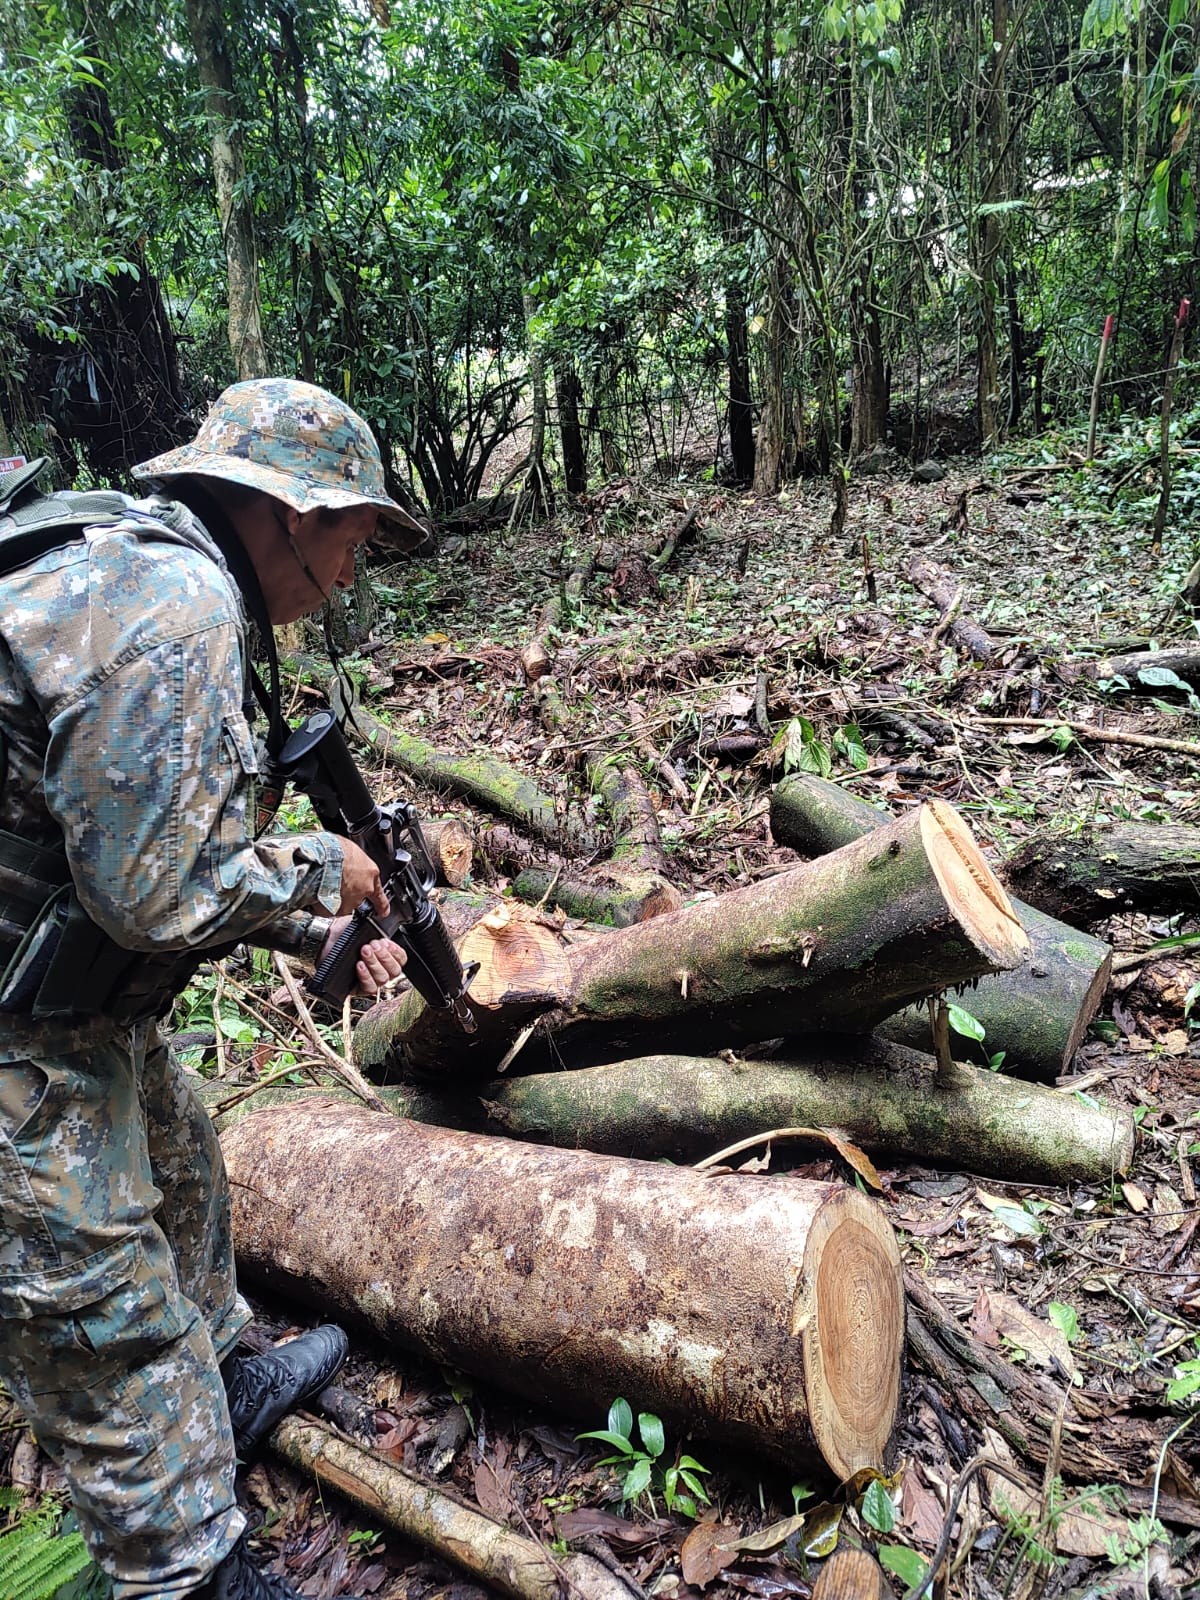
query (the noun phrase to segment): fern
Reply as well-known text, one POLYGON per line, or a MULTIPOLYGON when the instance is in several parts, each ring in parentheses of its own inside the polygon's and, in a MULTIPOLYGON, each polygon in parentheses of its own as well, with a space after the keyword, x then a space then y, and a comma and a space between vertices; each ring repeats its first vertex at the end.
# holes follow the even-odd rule
POLYGON ((90 1565, 90 1557, 79 1532, 62 1535, 57 1531, 61 1513, 56 1503, 45 1502, 0 1536, 0 1592, 6 1600, 51 1600, 62 1587, 80 1575, 90 1565))

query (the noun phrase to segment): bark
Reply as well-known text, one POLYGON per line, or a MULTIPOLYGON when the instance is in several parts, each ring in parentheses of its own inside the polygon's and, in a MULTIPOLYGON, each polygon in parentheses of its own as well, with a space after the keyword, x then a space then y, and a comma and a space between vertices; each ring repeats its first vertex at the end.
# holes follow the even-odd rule
POLYGON ((557 1558, 534 1540, 512 1530, 441 1490, 408 1474, 388 1458, 342 1438, 315 1421, 292 1416, 284 1419, 269 1437, 272 1449, 293 1467, 312 1476, 323 1489, 334 1489, 374 1520, 383 1523, 512 1600, 562 1600, 564 1577, 577 1600, 630 1600, 630 1589, 594 1557, 580 1553, 557 1558))
POLYGON ((904 1325, 898 1248, 882 1212, 857 1190, 841 1185, 697 1174, 657 1165, 450 1132, 321 1099, 298 1109, 272 1108, 245 1118, 221 1136, 234 1196, 234 1235, 240 1274, 266 1288, 294 1293, 382 1337, 572 1414, 602 1415, 616 1392, 696 1433, 792 1462, 824 1462, 839 1479, 884 1461, 896 1416, 904 1325))
POLYGON ((269 368, 261 319, 257 259, 251 202, 244 194, 245 169, 240 109, 234 83, 229 40, 219 6, 212 0, 186 0, 190 34, 205 98, 218 209, 226 253, 228 279, 229 339, 239 380, 267 376, 269 368))
MULTIPOLYGON (((988 1054, 1005 1051, 1004 1070, 1049 1081, 1066 1070, 1106 991, 1113 953, 1107 944, 1015 898, 1012 906, 1031 941, 1030 961, 1016 970, 984 977, 960 1001, 983 1026, 988 1054)), ((783 780, 772 793, 770 819, 774 839, 806 854, 823 854, 882 826, 886 815, 815 775, 796 773, 783 780)), ((930 1049, 929 1013, 923 1008, 908 1008, 880 1023, 880 1031, 889 1039, 921 1049, 930 1049)))
POLYGON ((1127 910, 1193 913, 1200 911, 1200 826, 1117 823, 1102 827, 1089 827, 1072 836, 1038 836, 1024 845, 1005 867, 1005 880, 1051 914, 1088 924, 1127 910))
POLYGON ((857 294, 852 298, 850 315, 853 356, 851 392, 851 429, 850 452, 852 457, 867 453, 883 440, 886 432, 888 401, 887 376, 883 350, 882 329, 876 297, 876 289, 870 257, 860 267, 857 294))
POLYGON ((950 574, 925 557, 914 554, 906 564, 904 577, 937 605, 942 615, 942 621, 952 640, 975 660, 990 661, 996 653, 996 647, 988 635, 971 616, 960 610, 962 587, 950 574))
POLYGON ((812 1600, 894 1600, 894 1593, 877 1562, 865 1551, 846 1548, 835 1551, 822 1566, 812 1592, 812 1600))
POLYGON ((826 1035, 810 1039, 780 1060, 728 1061, 716 1058, 659 1055, 579 1070, 497 1080, 480 1091, 488 1128, 514 1137, 649 1159, 695 1160, 755 1133, 782 1127, 836 1128, 865 1150, 889 1157, 1034 1183, 1104 1182, 1130 1167, 1134 1146, 1133 1123, 1124 1113, 1082 1105, 1074 1096, 956 1062, 951 1076, 940 1079, 932 1058, 877 1037, 860 1040, 826 1035))
POLYGON ((366 1069, 453 1073, 488 1068, 488 1048, 511 1048, 517 1034, 536 1015, 535 1044, 521 1056, 524 1070, 537 1070, 548 1048, 566 1060, 588 1051, 590 1063, 652 1048, 707 1049, 801 1031, 867 1032, 892 1011, 931 992, 1020 964, 1029 946, 1001 888, 957 813, 933 800, 881 830, 813 863, 570 949, 552 984, 535 971, 527 984, 514 972, 512 992, 487 1008, 473 1003, 483 1037, 472 1055, 444 1020, 409 997, 377 1003, 357 1026, 355 1054, 366 1069))

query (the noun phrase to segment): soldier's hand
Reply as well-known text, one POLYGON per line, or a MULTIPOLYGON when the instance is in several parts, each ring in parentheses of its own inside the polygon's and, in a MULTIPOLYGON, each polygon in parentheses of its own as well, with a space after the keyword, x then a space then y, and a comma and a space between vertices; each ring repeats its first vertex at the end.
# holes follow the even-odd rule
MULTIPOLYGON (((404 950, 389 939, 381 938, 364 943, 356 967, 358 982, 357 993, 366 997, 373 997, 384 991, 401 974, 406 958, 404 950)), ((332 922, 318 964, 331 952, 349 923, 349 917, 339 917, 332 922)))
POLYGON ((386 916, 390 904, 383 888, 378 868, 372 859, 351 839, 343 838, 341 842, 344 856, 343 863, 339 914, 344 916, 353 913, 364 899, 371 900, 378 914, 386 916))

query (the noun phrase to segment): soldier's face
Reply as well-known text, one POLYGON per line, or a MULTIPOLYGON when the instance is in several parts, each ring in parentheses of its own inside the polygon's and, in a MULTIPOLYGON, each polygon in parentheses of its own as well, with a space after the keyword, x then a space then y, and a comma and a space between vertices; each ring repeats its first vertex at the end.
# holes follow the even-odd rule
POLYGON ((335 588, 345 589, 353 585, 356 553, 375 531, 379 511, 366 504, 332 514, 315 511, 300 513, 286 506, 278 519, 279 539, 265 573, 260 570, 259 576, 271 621, 278 627, 319 609, 335 588))

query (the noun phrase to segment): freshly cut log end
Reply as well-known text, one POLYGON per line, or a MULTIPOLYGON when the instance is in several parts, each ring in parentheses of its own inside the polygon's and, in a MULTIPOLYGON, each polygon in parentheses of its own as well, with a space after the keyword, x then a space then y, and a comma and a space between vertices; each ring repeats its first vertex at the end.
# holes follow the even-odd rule
POLYGON ((803 1281, 808 1283, 808 1294, 797 1298, 805 1322, 801 1336, 807 1405, 812 1432, 825 1460, 845 1480, 861 1467, 880 1467, 895 1423, 899 1397, 900 1365, 895 1359, 891 1330, 904 1328, 904 1307, 898 1252, 893 1232, 874 1207, 855 1204, 861 1197, 856 1190, 846 1189, 831 1199, 816 1216, 807 1241, 803 1281))
POLYGON ((565 956, 555 936, 526 907, 503 904, 495 908, 477 923, 460 943, 459 954, 464 965, 477 961, 480 967, 470 984, 470 998, 474 1006, 497 1007, 509 1000, 536 994, 541 997, 566 995, 569 981, 565 956))
POLYGON ((932 798, 920 808, 920 827, 929 860, 946 901, 961 921, 972 927, 979 945, 999 967, 1011 970, 1029 957, 1029 941, 1006 892, 991 869, 962 818, 946 802, 932 798))
POLYGON ((617 1393, 684 1430, 793 1464, 826 1465, 839 1478, 884 1462, 896 1415, 905 1327, 900 1257, 890 1226, 872 1200, 846 1185, 695 1171, 436 1129, 339 1101, 316 1098, 297 1108, 270 1107, 226 1128, 221 1139, 232 1184, 234 1236, 239 1273, 524 1395, 586 1417, 602 1416, 617 1393))

